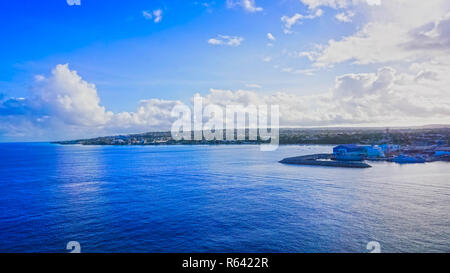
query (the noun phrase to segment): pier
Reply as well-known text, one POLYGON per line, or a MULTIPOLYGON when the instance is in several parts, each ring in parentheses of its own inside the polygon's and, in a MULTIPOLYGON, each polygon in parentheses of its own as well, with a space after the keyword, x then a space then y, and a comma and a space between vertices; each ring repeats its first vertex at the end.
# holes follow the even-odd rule
POLYGON ((334 161, 334 154, 312 154, 314 155, 309 155, 293 157, 283 159, 278 163, 286 164, 301 165, 324 166, 334 167, 353 168, 370 168, 370 165, 362 162, 345 161, 334 161))

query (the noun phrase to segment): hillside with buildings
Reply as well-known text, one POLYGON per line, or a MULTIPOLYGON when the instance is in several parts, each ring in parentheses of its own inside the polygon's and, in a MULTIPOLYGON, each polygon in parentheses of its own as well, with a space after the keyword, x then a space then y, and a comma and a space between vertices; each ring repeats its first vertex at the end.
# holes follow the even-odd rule
MULTIPOLYGON (((390 129, 382 128, 317 128, 313 129, 285 128, 280 129, 279 139, 280 145, 293 144, 364 144, 368 145, 391 144, 395 144, 405 146, 449 146, 450 142, 450 124, 447 128, 442 126, 432 128, 428 127, 414 128, 394 128, 390 129)), ((245 140, 215 140, 209 141, 204 139, 200 141, 189 141, 185 140, 177 141, 173 139, 170 132, 151 132, 140 134, 109 136, 87 139, 53 142, 59 144, 103 145, 170 145, 189 144, 193 145, 198 144, 257 144, 265 142, 261 140, 249 140, 247 129, 245 140)))

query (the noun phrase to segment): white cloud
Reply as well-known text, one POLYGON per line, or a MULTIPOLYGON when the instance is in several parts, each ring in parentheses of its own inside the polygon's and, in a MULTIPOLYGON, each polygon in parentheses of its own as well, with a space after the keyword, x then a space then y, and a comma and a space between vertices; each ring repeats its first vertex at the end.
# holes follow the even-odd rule
POLYGON ((319 17, 323 15, 323 10, 319 9, 318 8, 315 12, 308 15, 304 15, 297 13, 291 17, 287 16, 283 16, 282 15, 281 20, 284 24, 284 33, 288 34, 292 33, 291 28, 296 24, 301 23, 302 20, 309 19, 313 19, 319 17))
POLYGON ((255 88, 259 89, 263 87, 262 86, 257 84, 246 84, 246 87, 251 88, 255 88))
MULTIPOLYGON (((321 6, 334 8, 335 9, 339 9, 346 8, 352 5, 361 4, 365 4, 371 6, 376 6, 381 5, 382 1, 380 0, 301 0, 302 3, 307 6, 311 9, 316 9, 316 8, 321 6)), ((389 0, 387 1, 391 1, 393 0, 389 0)))
POLYGON ((42 75, 35 75, 35 77, 34 77, 37 82, 45 80, 45 77, 42 75))
POLYGON ((305 57, 309 59, 311 61, 313 61, 319 56, 321 55, 317 52, 315 51, 303 51, 305 52, 301 52, 297 55, 300 57, 305 57))
MULTIPOLYGON (((435 86, 438 81, 418 83, 414 74, 400 73, 389 67, 380 68, 377 73, 357 74, 348 74, 337 78, 334 93, 335 99, 340 100, 340 106, 346 114, 355 120, 370 120, 389 123, 392 120, 416 121, 421 120, 422 123, 432 123, 439 120, 445 123, 448 122, 450 110, 450 99, 446 94, 445 88, 435 86)), ((440 71, 441 76, 444 71, 440 71)))
MULTIPOLYGON (((205 104, 211 103, 223 106, 230 105, 238 105, 242 106, 267 104, 280 106, 280 126, 376 125, 385 126, 442 123, 450 123, 450 97, 447 90, 450 85, 450 57, 429 60, 412 64, 406 72, 400 72, 390 67, 383 67, 373 73, 349 73, 336 78, 335 86, 329 90, 319 94, 306 96, 293 93, 277 92, 263 94, 253 91, 240 90, 236 91, 212 89, 203 97, 205 104)), ((16 98, 0 99, 0 134, 4 137, 26 138, 59 139, 92 137, 102 135, 143 132, 169 129, 174 119, 171 115, 172 107, 183 104, 179 101, 155 99, 142 100, 134 112, 113 113, 102 106, 95 85, 82 79, 77 72, 69 69, 68 65, 57 65, 49 77, 37 77, 32 89, 32 95, 26 98, 16 98)), ((291 69, 287 72, 299 74, 313 73, 313 71, 291 69)), ((248 88, 259 88, 257 84, 247 84, 248 88)))
POLYGON ((142 14, 144 18, 148 20, 152 19, 153 16, 152 13, 144 10, 143 12, 142 10, 142 14))
POLYGON ((250 12, 256 12, 261 11, 264 9, 256 6, 255 0, 241 0, 242 4, 245 9, 246 10, 250 12))
POLYGON ((339 21, 342 22, 352 22, 352 18, 355 14, 351 11, 346 11, 348 12, 343 12, 336 14, 335 18, 339 21))
POLYGON ((274 34, 268 33, 267 34, 267 38, 272 41, 275 41, 277 39, 272 35, 274 34))
POLYGON ((0 100, 0 134, 21 137, 37 137, 41 136, 45 138, 70 138, 87 137, 110 134, 137 132, 153 130, 161 130, 169 128, 174 119, 171 115, 172 108, 181 102, 156 99, 144 100, 140 102, 136 112, 122 112, 116 114, 107 110, 101 105, 96 86, 83 80, 76 71, 70 70, 67 64, 56 66, 49 77, 37 76, 33 85, 31 97, 25 98, 12 98, 5 100, 0 100))
POLYGON ((334 8, 342 8, 348 5, 349 0, 301 0, 302 3, 307 6, 311 9, 314 9, 321 6, 326 6, 334 8))
POLYGON ((163 13, 161 9, 158 9, 151 12, 143 10, 142 13, 143 17, 147 20, 149 20, 153 19, 154 24, 155 23, 158 23, 162 21, 162 13, 163 13))
MULTIPOLYGON (((428 59, 435 57, 448 55, 450 46, 450 2, 443 0, 425 1, 413 0, 407 1, 397 0, 380 2, 376 1, 368 3, 375 5, 367 9, 369 21, 353 34, 339 39, 330 41, 312 54, 316 66, 331 66, 335 64, 350 61, 356 64, 366 64, 396 62, 413 62, 417 60, 428 59)), ((338 6, 337 2, 332 2, 338 6)))
POLYGON ((313 68, 311 69, 298 69, 293 72, 295 74, 299 74, 307 76, 312 76, 316 74, 314 73, 318 70, 313 68))
POLYGON ((98 96, 96 88, 94 84, 90 84, 83 80, 76 72, 69 69, 67 64, 63 65, 58 65, 53 69, 51 77, 47 79, 40 78, 34 88, 34 92, 36 96, 37 103, 45 105, 49 115, 57 116, 64 122, 72 125, 89 126, 102 126, 106 124, 111 120, 113 113, 105 110, 105 108, 99 105, 100 100, 98 96))
POLYGON ((162 20, 162 10, 160 9, 155 10, 153 12, 154 18, 154 22, 157 23, 161 22, 162 20))
POLYGON ((181 105, 181 101, 174 101, 157 99, 141 100, 136 112, 122 112, 115 115, 114 120, 110 125, 112 128, 131 129, 134 131, 141 131, 147 128, 146 130, 153 129, 166 129, 170 127, 174 119, 171 115, 172 108, 177 105, 181 105))
POLYGON ((76 5, 79 6, 81 5, 81 0, 67 0, 67 4, 70 6, 76 5))
POLYGON ((327 45, 323 46, 323 50, 317 52, 312 55, 316 55, 315 62, 315 66, 329 66, 338 63, 349 61, 359 64, 381 63, 399 60, 407 60, 411 57, 411 53, 404 50, 400 45, 405 42, 405 33, 404 29, 394 24, 389 24, 369 23, 359 31, 353 35, 345 37, 338 41, 330 40, 327 45))
MULTIPOLYGON (((250 104, 258 105, 263 104, 275 104, 280 106, 280 125, 286 126, 360 125, 375 124, 382 126, 436 123, 450 123, 450 99, 445 88, 435 88, 441 84, 436 84, 435 80, 430 79, 425 82, 418 84, 416 80, 416 73, 400 73, 389 67, 385 67, 374 73, 348 74, 338 77, 334 88, 329 92, 311 96, 302 96, 281 92, 277 92, 270 95, 264 95, 251 91, 240 90, 235 92, 228 90, 221 90, 211 89, 209 94, 205 96, 205 103, 212 103, 220 105, 241 105, 245 107, 250 104)), ((444 71, 436 72, 441 81, 450 82, 444 76, 450 69, 446 68, 444 71)))
POLYGON ((381 0, 366 0, 366 3, 371 6, 376 6, 381 5, 381 0))
MULTIPOLYGON (((292 74, 297 75, 313 76, 318 69, 317 68, 299 69, 295 69, 291 67, 283 67, 285 68, 281 68, 282 73, 283 72, 292 74)), ((277 69, 280 67, 275 67, 273 68, 277 69)))
POLYGON ((434 50, 442 50, 449 51, 450 47, 450 11, 442 17, 433 22, 420 27, 413 30, 411 32, 412 39, 405 45, 407 49, 425 50, 423 49, 434 50))
POLYGON ((243 8, 248 12, 252 12, 251 13, 263 11, 263 8, 256 5, 255 0, 227 0, 227 6, 228 8, 232 8, 236 6, 239 6, 243 8))
POLYGON ((216 38, 212 38, 208 40, 208 43, 212 45, 223 45, 235 47, 239 46, 244 40, 244 38, 242 37, 236 36, 218 35, 218 37, 216 38))

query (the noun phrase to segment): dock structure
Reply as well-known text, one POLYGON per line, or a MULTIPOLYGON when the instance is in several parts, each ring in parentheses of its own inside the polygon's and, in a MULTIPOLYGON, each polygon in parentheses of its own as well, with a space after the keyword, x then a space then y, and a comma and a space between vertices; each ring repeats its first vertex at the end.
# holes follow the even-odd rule
POLYGON ((278 163, 287 164, 299 165, 322 166, 336 167, 351 168, 370 168, 371 166, 365 163, 361 162, 343 161, 338 161, 334 160, 334 154, 312 154, 314 155, 309 155, 293 157, 283 159, 278 163))

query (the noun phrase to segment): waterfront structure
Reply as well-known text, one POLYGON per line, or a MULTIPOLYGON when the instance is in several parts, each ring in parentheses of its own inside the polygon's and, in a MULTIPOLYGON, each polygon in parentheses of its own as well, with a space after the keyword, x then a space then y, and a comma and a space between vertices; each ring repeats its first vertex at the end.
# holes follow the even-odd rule
POLYGON ((440 147, 435 149, 435 156, 450 156, 450 147, 440 147))
POLYGON ((369 158, 381 158, 385 157, 385 153, 384 153, 382 148, 376 145, 372 145, 374 146, 361 146, 364 148, 366 157, 369 158))
POLYGON ((345 153, 336 155, 335 158, 336 160, 341 161, 362 161, 366 158, 365 157, 364 153, 358 152, 348 152, 350 153, 345 153))
POLYGON ((358 145, 354 144, 347 144, 345 145, 339 145, 333 148, 333 154, 337 160, 346 161, 361 161, 367 158, 381 158, 386 157, 382 149, 376 145, 372 146, 367 145, 363 146, 358 145))
POLYGON ((426 161, 426 159, 421 156, 410 156, 404 155, 402 154, 392 159, 392 162, 403 164, 414 163, 425 163, 426 161))
POLYGON ((352 144, 346 144, 344 145, 339 145, 333 148, 333 153, 336 160, 343 161, 360 161, 364 160, 365 156, 365 151, 364 147, 358 145, 352 144))
POLYGON ((347 161, 349 160, 332 160, 336 156, 333 154, 315 154, 311 155, 301 156, 286 158, 278 162, 285 164, 301 165, 324 166, 333 167, 354 168, 370 168, 371 166, 363 162, 355 162, 355 160, 347 161))
POLYGON ((380 144, 382 145, 378 145, 382 150, 384 153, 393 152, 400 150, 400 145, 388 144, 380 144))
POLYGON ((365 149, 361 146, 354 144, 342 144, 344 145, 339 145, 333 148, 333 152, 335 156, 340 155, 354 153, 365 153, 365 149))

